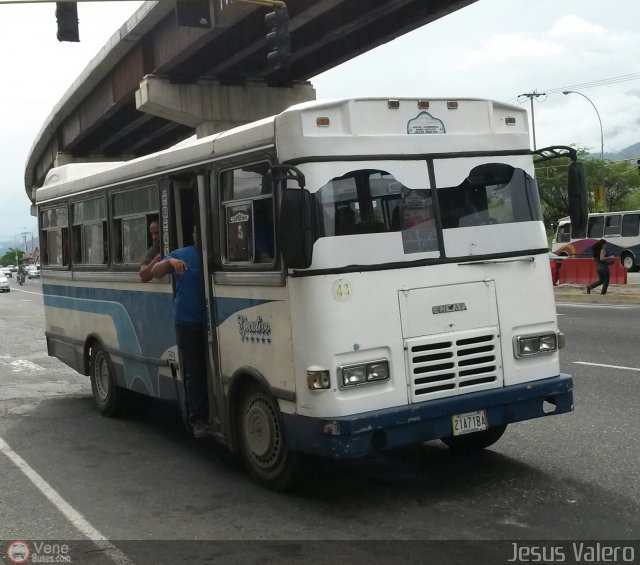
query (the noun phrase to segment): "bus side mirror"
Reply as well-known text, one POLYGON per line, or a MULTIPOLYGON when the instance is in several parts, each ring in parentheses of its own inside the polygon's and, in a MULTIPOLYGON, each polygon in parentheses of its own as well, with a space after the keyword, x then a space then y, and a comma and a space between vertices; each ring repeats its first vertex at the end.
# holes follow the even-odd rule
POLYGON ((571 232, 573 238, 584 238, 586 235, 588 216, 588 196, 584 164, 574 162, 569 165, 568 174, 568 197, 569 213, 571 220, 571 232))
POLYGON ((288 188, 283 191, 280 215, 279 231, 280 247, 285 265, 290 268, 297 268, 302 269, 307 268, 311 265, 314 239, 312 221, 312 202, 310 193, 304 188, 288 188))

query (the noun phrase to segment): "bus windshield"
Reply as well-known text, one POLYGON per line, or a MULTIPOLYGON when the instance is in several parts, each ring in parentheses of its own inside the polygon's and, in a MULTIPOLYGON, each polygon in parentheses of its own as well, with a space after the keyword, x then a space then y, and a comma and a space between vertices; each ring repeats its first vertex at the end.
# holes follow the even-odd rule
POLYGON ((443 183, 435 192, 430 188, 426 165, 424 169, 424 177, 416 183, 414 176, 411 186, 407 186, 387 170, 369 168, 355 169, 332 179, 318 189, 314 196, 318 205, 317 236, 324 237, 393 232, 402 232, 403 250, 405 254, 438 251, 435 197, 437 197, 442 230, 501 224, 541 221, 541 213, 535 180, 523 170, 503 163, 483 163, 466 170, 463 180, 456 184, 447 184, 449 174, 442 174, 443 183))

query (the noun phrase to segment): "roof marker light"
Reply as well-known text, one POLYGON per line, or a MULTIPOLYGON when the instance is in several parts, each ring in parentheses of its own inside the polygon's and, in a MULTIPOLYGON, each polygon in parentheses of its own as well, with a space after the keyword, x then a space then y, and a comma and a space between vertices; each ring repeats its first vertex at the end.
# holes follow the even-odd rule
POLYGON ((316 120, 316 125, 319 127, 327 127, 330 125, 330 121, 329 117, 317 117, 316 120))
POLYGON ((456 101, 447 101, 447 109, 451 110, 455 110, 458 109, 458 102, 456 101))
POLYGON ((400 105, 400 104, 399 100, 395 99, 391 99, 389 100, 388 101, 388 108, 391 109, 398 109, 400 105))
POLYGON ((427 100, 419 100, 418 103, 418 108, 421 109, 429 109, 429 101, 427 100))

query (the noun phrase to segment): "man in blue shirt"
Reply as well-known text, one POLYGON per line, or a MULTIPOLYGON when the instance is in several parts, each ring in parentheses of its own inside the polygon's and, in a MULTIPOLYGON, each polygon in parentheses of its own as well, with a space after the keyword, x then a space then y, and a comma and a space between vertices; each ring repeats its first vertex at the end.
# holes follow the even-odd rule
POLYGON ((195 226, 193 233, 194 245, 177 249, 151 267, 152 278, 159 278, 171 273, 175 281, 174 313, 176 334, 183 367, 188 405, 188 423, 192 426, 194 437, 203 437, 207 435, 208 406, 207 397, 205 344, 206 336, 206 318, 204 294, 202 285, 201 256, 195 226))

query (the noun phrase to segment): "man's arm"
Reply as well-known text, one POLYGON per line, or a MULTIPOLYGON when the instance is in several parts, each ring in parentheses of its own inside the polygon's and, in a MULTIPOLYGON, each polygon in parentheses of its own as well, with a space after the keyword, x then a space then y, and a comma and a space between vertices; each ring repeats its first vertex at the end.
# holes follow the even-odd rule
POLYGON ((142 265, 139 271, 139 275, 142 282, 148 282, 154 277, 151 273, 153 266, 161 260, 161 255, 157 254, 148 264, 142 265))
POLYGON ((172 271, 178 274, 181 274, 188 269, 186 262, 180 259, 169 257, 168 259, 155 263, 151 270, 151 278, 160 278, 168 274, 172 271))

